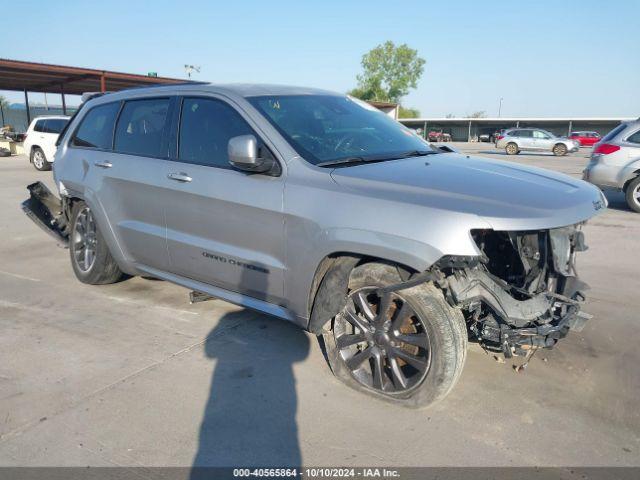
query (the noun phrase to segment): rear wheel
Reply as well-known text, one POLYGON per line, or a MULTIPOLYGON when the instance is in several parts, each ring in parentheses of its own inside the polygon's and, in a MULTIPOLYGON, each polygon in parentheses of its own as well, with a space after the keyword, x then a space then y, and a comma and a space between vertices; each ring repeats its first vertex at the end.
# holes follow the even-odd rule
POLYGON ((425 407, 443 398, 457 382, 466 359, 467 333, 465 322, 461 313, 446 303, 440 290, 430 283, 395 292, 380 292, 380 288, 401 281, 397 269, 389 264, 370 263, 355 267, 350 277, 347 305, 332 321, 331 329, 323 334, 328 359, 333 372, 338 378, 351 387, 397 404, 412 407, 425 407))
POLYGON ((47 160, 43 150, 38 147, 32 148, 31 156, 31 160, 36 170, 41 171, 47 171, 51 169, 51 165, 47 160))
POLYGON ((568 150, 567 149, 566 145, 562 144, 559 143, 554 146, 552 150, 553 154, 557 156, 561 156, 566 155, 568 150))
POLYGON ((514 155, 520 152, 516 143, 511 142, 506 145, 505 150, 508 155, 514 155))
POLYGON ((628 184, 625 192, 625 196, 627 203, 632 210, 636 212, 640 213, 640 176, 637 177, 628 184))
POLYGON ((122 273, 109 251, 106 243, 98 228, 91 210, 83 201, 79 201, 73 205, 72 214, 72 227, 69 242, 69 248, 72 266, 76 276, 81 282, 93 285, 114 283, 121 279, 122 273))

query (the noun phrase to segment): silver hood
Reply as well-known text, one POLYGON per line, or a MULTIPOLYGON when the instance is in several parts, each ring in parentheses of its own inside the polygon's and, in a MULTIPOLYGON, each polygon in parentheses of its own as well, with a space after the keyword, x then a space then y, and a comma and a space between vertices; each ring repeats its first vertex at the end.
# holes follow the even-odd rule
POLYGON ((364 195, 421 205, 431 209, 477 215, 490 225, 494 230, 529 230, 553 228, 575 224, 586 220, 603 211, 606 206, 606 200, 598 188, 581 180, 547 170, 506 162, 446 153, 333 169, 332 176, 339 185, 364 195))

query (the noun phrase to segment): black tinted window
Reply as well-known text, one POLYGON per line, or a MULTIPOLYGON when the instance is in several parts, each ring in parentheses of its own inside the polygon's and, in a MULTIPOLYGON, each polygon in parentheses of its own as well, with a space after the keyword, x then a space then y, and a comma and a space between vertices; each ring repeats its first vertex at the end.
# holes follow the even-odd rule
POLYGON ((67 123, 67 120, 63 119, 49 119, 44 121, 44 132, 47 133, 59 134, 67 123))
POLYGON ((165 156, 163 149, 163 137, 169 106, 169 99, 147 99, 126 102, 119 117, 116 129, 114 149, 119 152, 149 156, 165 156))
POLYGON ((518 136, 518 137, 523 138, 529 138, 533 137, 533 131, 529 130, 520 130, 518 136))
POLYGON ((227 148, 229 139, 240 135, 253 134, 252 130, 242 117, 230 106, 220 101, 210 99, 194 98, 185 98, 183 102, 180 125, 179 146, 179 159, 187 162, 218 167, 229 168, 227 148))
POLYGON ((35 124, 33 130, 37 132, 44 132, 44 126, 45 120, 37 120, 35 124))
POLYGON ((627 138, 627 142, 633 143, 640 144, 640 130, 639 130, 627 138))
POLYGON ((84 147, 106 149, 110 149, 112 144, 112 137, 115 118, 119 109, 120 103, 111 103, 92 108, 85 116, 82 120, 80 126, 76 132, 72 141, 72 145, 84 147))

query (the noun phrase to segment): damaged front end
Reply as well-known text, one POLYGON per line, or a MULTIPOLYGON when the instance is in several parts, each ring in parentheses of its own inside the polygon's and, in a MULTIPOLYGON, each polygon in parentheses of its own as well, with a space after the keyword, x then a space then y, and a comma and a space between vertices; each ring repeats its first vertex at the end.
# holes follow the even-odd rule
POLYGON ((551 348, 571 330, 580 331, 590 316, 580 311, 580 304, 585 300, 584 291, 589 287, 577 278, 575 266, 575 253, 586 250, 581 224, 557 229, 517 232, 504 232, 489 230, 473 230, 471 234, 482 255, 478 257, 443 257, 432 270, 437 276, 436 281, 443 290, 449 303, 462 308, 472 336, 487 350, 500 351, 508 358, 514 355, 525 355, 539 348, 551 348))

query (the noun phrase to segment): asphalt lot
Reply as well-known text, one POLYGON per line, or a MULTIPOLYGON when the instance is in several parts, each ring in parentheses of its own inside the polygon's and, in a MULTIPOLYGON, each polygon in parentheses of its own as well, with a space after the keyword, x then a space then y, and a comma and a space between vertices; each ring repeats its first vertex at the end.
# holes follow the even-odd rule
MULTIPOLYGON (((448 398, 431 408, 417 411, 394 407, 352 391, 332 377, 315 338, 287 323, 216 300, 190 306, 187 290, 164 282, 135 278, 113 285, 97 287, 79 284, 72 272, 67 254, 25 217, 18 206, 26 196, 25 185, 41 179, 52 187, 51 172, 36 172, 24 157, 0 158, 0 449, 0 465, 110 466, 115 465, 149 466, 232 465, 316 465, 468 466, 535 465, 543 466, 640 465, 640 323, 638 317, 640 216, 626 209, 620 195, 610 196, 610 209, 590 223, 585 230, 590 249, 579 258, 579 271, 592 288, 586 310, 595 316, 582 333, 573 333, 556 349, 539 353, 523 373, 514 373, 511 362, 499 363, 476 346, 471 348, 461 380, 448 398)), ((518 155, 508 160, 549 168, 578 177, 587 160, 588 149, 560 159, 549 155, 518 155)), ((455 144, 466 153, 507 160, 507 156, 486 144, 455 144)))

